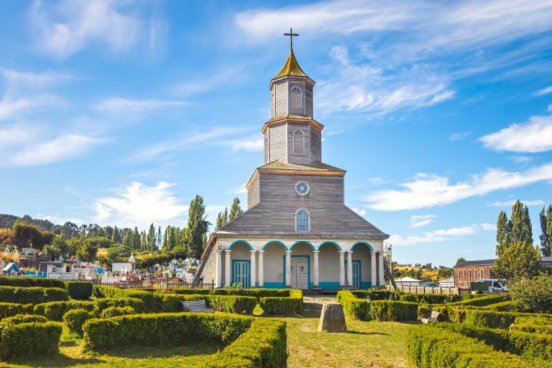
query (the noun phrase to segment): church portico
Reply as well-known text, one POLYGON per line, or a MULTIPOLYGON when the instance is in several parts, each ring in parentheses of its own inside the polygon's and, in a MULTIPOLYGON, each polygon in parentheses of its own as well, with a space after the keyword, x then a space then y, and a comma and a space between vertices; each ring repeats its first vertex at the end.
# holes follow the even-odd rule
POLYGON ((383 275, 382 243, 377 241, 327 240, 298 240, 289 238, 281 240, 261 239, 251 239, 247 241, 240 239, 220 239, 220 249, 216 250, 215 272, 214 279, 216 287, 228 286, 239 284, 243 287, 291 288, 323 290, 336 290, 344 288, 364 289, 382 285, 383 275))
POLYGON ((308 289, 337 290, 341 288, 365 288, 383 285, 383 241, 390 237, 344 204, 346 170, 322 163, 322 133, 324 126, 313 118, 313 90, 315 83, 300 67, 291 47, 285 66, 269 83, 271 116, 261 130, 264 137, 264 163, 255 170, 246 184, 248 195, 248 208, 243 214, 212 234, 208 242, 199 271, 205 282, 215 282, 216 288, 237 283, 244 287, 293 288, 308 289))

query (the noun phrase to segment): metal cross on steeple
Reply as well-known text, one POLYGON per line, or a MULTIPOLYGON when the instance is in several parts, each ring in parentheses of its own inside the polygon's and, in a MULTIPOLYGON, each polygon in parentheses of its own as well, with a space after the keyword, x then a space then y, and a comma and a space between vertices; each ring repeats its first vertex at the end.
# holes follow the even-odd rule
POLYGON ((296 36, 298 37, 300 35, 297 33, 293 33, 292 28, 290 28, 290 32, 288 33, 284 33, 284 36, 289 36, 290 38, 290 51, 294 50, 293 49, 293 37, 296 36))

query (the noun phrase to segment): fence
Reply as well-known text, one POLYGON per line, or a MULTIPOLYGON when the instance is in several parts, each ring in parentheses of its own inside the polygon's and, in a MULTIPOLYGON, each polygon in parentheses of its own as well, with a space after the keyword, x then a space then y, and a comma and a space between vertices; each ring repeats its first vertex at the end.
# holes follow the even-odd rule
POLYGON ((201 283, 194 285, 190 282, 166 280, 151 280, 153 281, 145 280, 143 281, 137 280, 126 282, 118 281, 108 282, 104 282, 100 279, 101 280, 94 280, 91 282, 95 285, 106 286, 111 286, 121 288, 143 288, 148 289, 152 288, 161 289, 189 288, 213 290, 215 286, 214 283, 201 283))
POLYGON ((459 289, 455 287, 429 287, 415 286, 403 284, 399 282, 397 285, 397 289, 407 293, 422 294, 443 294, 447 295, 454 294, 459 294, 459 289))

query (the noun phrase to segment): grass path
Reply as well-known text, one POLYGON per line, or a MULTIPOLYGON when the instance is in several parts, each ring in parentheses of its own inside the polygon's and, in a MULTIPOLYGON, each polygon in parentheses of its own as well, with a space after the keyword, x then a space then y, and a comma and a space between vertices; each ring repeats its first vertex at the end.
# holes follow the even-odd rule
POLYGON ((405 323, 385 322, 368 322, 347 320, 348 333, 322 333, 317 331, 319 319, 319 303, 333 299, 319 299, 317 300, 307 300, 305 318, 284 318, 288 324, 288 349, 289 353, 288 368, 323 368, 396 367, 407 367, 405 336, 410 325, 405 323))

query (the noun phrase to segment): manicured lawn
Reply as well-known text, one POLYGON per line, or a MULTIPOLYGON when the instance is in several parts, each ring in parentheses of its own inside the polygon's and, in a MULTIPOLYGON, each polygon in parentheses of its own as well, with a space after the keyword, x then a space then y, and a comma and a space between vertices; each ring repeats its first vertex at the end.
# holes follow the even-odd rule
POLYGON ((3 365, 0 362, 0 367, 130 367, 134 368, 141 367, 149 367, 153 368, 162 367, 201 367, 203 362, 222 347, 214 345, 195 345, 183 347, 166 348, 152 347, 135 347, 115 350, 111 351, 107 354, 87 354, 82 352, 82 348, 77 341, 63 341, 60 350, 60 354, 49 358, 39 358, 32 360, 17 360, 11 361, 9 365, 3 365))

